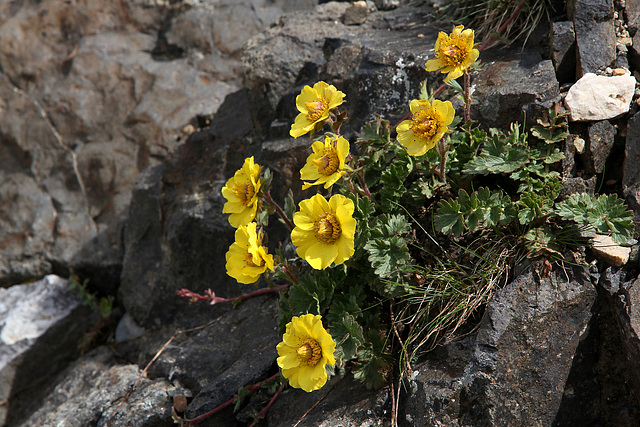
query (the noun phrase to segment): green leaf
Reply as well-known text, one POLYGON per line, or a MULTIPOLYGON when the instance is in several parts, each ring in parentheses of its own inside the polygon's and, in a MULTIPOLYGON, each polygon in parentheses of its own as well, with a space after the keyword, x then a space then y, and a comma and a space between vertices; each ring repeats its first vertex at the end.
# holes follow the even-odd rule
POLYGON ((604 234, 610 234, 615 243, 622 243, 631 238, 634 229, 633 222, 633 213, 628 210, 622 201, 615 195, 602 195, 597 198, 586 193, 580 193, 571 195, 563 201, 557 204, 554 213, 563 219, 571 221, 581 225, 590 225, 598 232, 604 234))
POLYGON ((374 269, 375 274, 383 278, 396 277, 403 272, 403 267, 407 265, 411 260, 408 249, 407 242, 403 236, 407 234, 410 230, 410 226, 404 215, 382 215, 377 218, 375 225, 371 229, 371 239, 365 244, 364 248, 368 253, 368 259, 374 269))
POLYGON ((464 230, 464 217, 461 211, 460 204, 454 200, 445 201, 440 202, 434 221, 436 229, 445 234, 451 234, 454 236, 461 236, 464 230))
POLYGON ((362 327, 356 320, 353 314, 350 313, 332 305, 330 313, 328 317, 330 331, 333 338, 342 348, 345 360, 350 360, 355 357, 359 346, 361 346, 364 340, 364 336, 362 327))
POLYGON ((291 286, 288 291, 288 301, 292 315, 315 314, 322 314, 325 309, 329 307, 330 302, 332 298, 336 283, 327 271, 314 271, 302 276, 297 284, 291 286))

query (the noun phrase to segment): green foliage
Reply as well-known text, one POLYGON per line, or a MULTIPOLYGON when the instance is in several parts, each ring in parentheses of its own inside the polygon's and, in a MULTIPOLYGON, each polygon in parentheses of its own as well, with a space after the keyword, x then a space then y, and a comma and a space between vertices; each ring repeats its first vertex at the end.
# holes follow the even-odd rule
POLYGON ((559 106, 557 105, 549 109, 547 120, 539 119, 537 121, 538 125, 533 126, 531 131, 532 135, 542 140, 548 144, 553 144, 564 141, 570 134, 566 131, 568 128, 567 120, 568 112, 559 112, 559 106))
POLYGON ((410 226, 405 217, 401 215, 387 215, 386 214, 377 218, 375 225, 372 230, 368 242, 364 245, 364 249, 369 253, 368 259, 374 269, 375 274, 382 278, 397 277, 403 272, 403 269, 411 260, 408 249, 407 236, 410 230, 410 226))
POLYGON ((312 314, 322 314, 330 304, 336 284, 336 280, 339 280, 339 270, 310 272, 300 277, 298 283, 291 286, 288 291, 288 301, 289 309, 292 315, 297 316, 309 313, 312 314))
POLYGON ((389 368, 389 355, 385 352, 386 342, 384 336, 377 331, 370 331, 366 334, 365 343, 358 353, 358 361, 355 365, 353 373, 354 377, 359 380, 364 382, 365 386, 369 388, 378 388, 382 386, 387 372, 389 368))
POLYGON ((88 306, 99 314, 104 319, 108 319, 112 314, 114 298, 113 296, 102 297, 98 298, 95 294, 89 291, 88 286, 89 280, 80 281, 79 277, 74 273, 72 272, 68 280, 69 289, 75 291, 78 297, 84 305, 88 306))
POLYGON ((592 227, 599 233, 606 234, 610 234, 615 243, 623 243, 632 237, 633 229, 633 214, 626 207, 623 201, 618 198, 614 195, 608 195, 592 196, 586 193, 578 193, 570 196, 562 202, 558 203, 554 212, 559 217, 565 220, 572 221, 580 225, 587 225, 592 227))
POLYGON ((466 231, 472 232, 479 228, 491 228, 508 224, 516 217, 516 211, 509 197, 500 190, 492 192, 485 187, 469 194, 463 189, 458 190, 458 200, 445 200, 440 202, 434 221, 436 230, 458 237, 466 231))

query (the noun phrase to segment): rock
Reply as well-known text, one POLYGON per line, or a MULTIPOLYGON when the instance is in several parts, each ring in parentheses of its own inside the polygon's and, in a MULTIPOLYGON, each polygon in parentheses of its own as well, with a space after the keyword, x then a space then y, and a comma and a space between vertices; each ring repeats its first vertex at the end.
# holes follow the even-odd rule
POLYGON ((591 249, 595 256, 601 259, 611 265, 616 267, 620 267, 627 263, 631 252, 631 248, 618 245, 607 235, 600 235, 598 234, 592 241, 591 249))
POLYGON ((596 181, 595 176, 587 180, 579 177, 565 179, 562 183, 563 187, 561 191, 560 198, 563 199, 573 194, 582 193, 587 193, 594 196, 595 191, 595 187, 596 181))
POLYGON ((552 425, 561 403, 564 385, 572 365, 574 355, 591 317, 596 294, 585 267, 557 267, 546 273, 535 267, 527 271, 494 295, 478 331, 476 345, 472 361, 463 378, 464 387, 460 415, 463 425, 517 425, 534 420, 542 425, 552 425))
POLYGON ((570 88, 565 100, 565 104, 570 114, 569 118, 573 121, 592 121, 612 119, 629 111, 630 103, 634 94, 636 79, 630 75, 605 77, 587 73, 570 88))
POLYGON ((294 425, 300 419, 299 427, 332 426, 356 427, 360 426, 381 427, 388 426, 391 412, 390 403, 390 396, 386 390, 368 390, 351 375, 347 375, 342 379, 334 375, 325 386, 330 392, 322 399, 323 394, 307 393, 298 389, 288 389, 276 400, 267 417, 267 427, 286 427, 294 425))
POLYGON ((33 385, 38 384, 64 367, 70 359, 77 356, 79 352, 77 344, 80 337, 95 320, 85 306, 81 306, 78 297, 68 288, 66 280, 54 275, 50 275, 37 282, 0 289, 0 423, 4 423, 16 410, 20 396, 33 392, 33 385))
POLYGON ((525 114, 528 125, 535 124, 535 119, 542 117, 554 103, 560 100, 559 86, 555 76, 555 72, 551 60, 542 60, 536 52, 525 51, 519 57, 503 58, 492 61, 490 57, 485 64, 484 70, 474 80, 474 90, 472 96, 472 118, 480 121, 486 126, 509 129, 511 122, 523 120, 525 114))
POLYGON ((176 392, 179 387, 174 387, 164 379, 151 380, 143 375, 141 369, 134 365, 117 365, 116 355, 106 347, 100 347, 77 361, 58 376, 48 390, 40 408, 32 413, 19 423, 13 423, 14 426, 55 425, 75 426, 79 427, 88 425, 122 427, 134 425, 144 427, 174 426, 171 416, 172 400, 170 396, 176 392), (128 395, 135 383, 137 387, 128 395))
POLYGON ((638 341, 630 332, 629 316, 637 317, 632 310, 634 290, 628 286, 633 282, 623 283, 625 274, 610 267, 605 270, 597 282, 598 298, 593 308, 593 315, 576 353, 571 371, 567 380, 561 406, 553 425, 605 425, 628 426, 635 425, 639 415, 640 400, 637 391, 640 386, 638 361, 640 357, 638 353, 638 341))
POLYGON ((614 139, 616 134, 616 129, 607 120, 596 122, 590 125, 588 130, 589 138, 589 153, 590 161, 589 167, 585 168, 588 173, 602 173, 614 143, 614 139))
POLYGON ((566 3, 568 15, 573 19, 576 37, 577 69, 577 77, 580 78, 586 74, 604 70, 607 67, 615 66, 616 54, 616 37, 613 19, 614 15, 613 2, 609 0, 572 0, 566 3))
POLYGON ((311 8, 315 1, 255 0, 204 2, 187 0, 176 2, 137 0, 107 3, 94 0, 72 5, 63 0, 45 0, 5 10, 0 21, 0 98, 3 162, 12 164, 10 169, 2 169, 0 195, 17 201, 6 206, 0 217, 0 283, 11 284, 38 277, 56 270, 74 269, 80 276, 92 278, 89 286, 104 293, 115 293, 122 267, 122 226, 137 175, 147 167, 158 165, 178 144, 177 138, 181 129, 215 113, 226 95, 240 88, 238 51, 247 39, 275 22, 285 9, 311 8))
POLYGON ((635 228, 634 237, 637 238, 640 232, 640 115, 636 114, 628 121, 628 127, 625 148, 625 156, 623 166, 623 176, 622 183, 623 193, 627 202, 633 211, 635 228))
POLYGON ((550 28, 549 37, 550 41, 549 46, 550 54, 556 73, 556 77, 559 83, 575 82, 576 56, 576 40, 575 36, 574 25, 572 21, 560 21, 558 22, 552 22, 550 28))
POLYGON ((355 3, 345 10, 345 12, 341 19, 345 25, 359 25, 365 22, 369 13, 369 9, 366 2, 359 1, 355 3))

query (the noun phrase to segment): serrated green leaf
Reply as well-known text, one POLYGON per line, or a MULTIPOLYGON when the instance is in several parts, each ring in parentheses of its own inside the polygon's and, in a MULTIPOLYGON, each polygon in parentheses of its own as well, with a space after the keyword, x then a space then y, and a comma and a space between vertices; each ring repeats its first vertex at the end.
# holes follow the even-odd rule
POLYGON ((330 331, 333 338, 342 347, 344 360, 352 360, 357 354, 358 347, 362 345, 364 338, 362 326, 357 322, 355 317, 349 312, 342 310, 338 312, 332 307, 333 311, 328 318, 330 331))
POLYGON ((434 221, 435 228, 439 231, 445 234, 451 234, 455 236, 460 236, 464 230, 464 217, 460 209, 460 204, 454 200, 440 202, 434 221))

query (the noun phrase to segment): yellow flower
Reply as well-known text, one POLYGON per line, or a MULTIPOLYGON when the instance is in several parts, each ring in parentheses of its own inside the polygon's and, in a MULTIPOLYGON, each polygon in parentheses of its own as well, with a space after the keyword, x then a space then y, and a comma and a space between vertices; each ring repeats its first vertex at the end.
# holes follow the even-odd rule
POLYGON ((273 271, 274 267, 273 256, 266 253, 266 248, 262 245, 263 233, 257 233, 257 225, 254 221, 245 226, 240 226, 235 233, 235 242, 230 246, 229 250, 226 254, 226 268, 228 275, 234 278, 240 283, 246 284, 255 283, 267 269, 273 271))
POLYGON ((341 136, 337 136, 333 138, 326 136, 324 144, 322 141, 315 141, 312 145, 313 154, 308 156, 305 166, 301 169, 300 174, 303 181, 317 180, 312 183, 303 183, 303 190, 315 185, 324 185, 325 190, 329 188, 343 176, 348 168, 345 163, 346 158, 349 153, 349 142, 341 136))
POLYGON ((463 30, 464 26, 460 25, 453 29, 453 32, 449 35, 443 32, 439 33, 434 49, 435 51, 436 59, 427 61, 425 65, 427 71, 433 71, 442 70, 441 73, 448 73, 445 78, 445 82, 455 79, 462 76, 463 72, 473 64, 479 58, 479 50, 474 48, 474 31, 470 29, 463 30))
POLYGON ((436 145, 437 142, 444 136, 448 129, 448 125, 452 123, 455 113, 451 102, 447 101, 434 100, 433 104, 430 104, 428 100, 412 100, 410 104, 410 109, 413 116, 411 120, 405 120, 396 127, 398 143, 406 148, 408 153, 413 156, 421 156, 436 145))
POLYGON ((293 219, 295 226, 291 233, 292 242, 297 248, 298 255, 305 260, 315 269, 324 269, 332 263, 341 264, 352 256, 354 252, 354 239, 356 227, 356 221, 353 217, 354 207, 353 201, 342 195, 333 195, 328 202, 321 194, 317 194, 312 197, 300 202, 300 211, 295 213, 293 219))
POLYGON ((254 163, 254 156, 246 159, 241 169, 237 171, 232 178, 228 180, 226 184, 222 189, 222 194, 227 200, 223 208, 223 213, 230 213, 228 220, 231 225, 236 228, 242 225, 247 225, 255 218, 259 202, 258 194, 263 181, 259 179, 260 171, 260 166, 254 163))
POLYGON ((313 87, 305 86, 297 97, 296 102, 297 108, 300 112, 290 130, 290 135, 295 138, 310 132, 315 133, 329 117, 330 111, 343 103, 345 94, 334 87, 322 81, 316 83, 313 87))
POLYGON ((334 353, 336 344, 328 332, 323 328, 320 315, 305 314, 299 317, 295 316, 286 326, 286 331, 283 337, 283 341, 276 346, 278 353, 277 363, 282 369, 283 376, 288 379, 292 387, 301 388, 308 393, 324 386, 327 380, 326 364, 335 365, 334 353))

